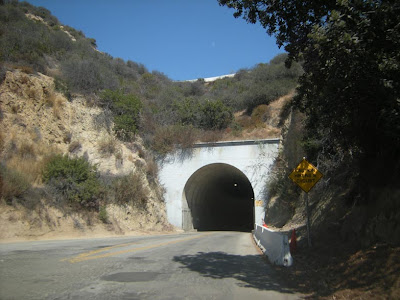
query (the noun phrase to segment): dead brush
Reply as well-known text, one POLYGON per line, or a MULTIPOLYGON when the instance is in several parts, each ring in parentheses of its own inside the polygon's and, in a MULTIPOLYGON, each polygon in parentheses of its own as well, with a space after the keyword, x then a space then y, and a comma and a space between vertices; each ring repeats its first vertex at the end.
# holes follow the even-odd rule
POLYGON ((31 185, 24 174, 13 169, 12 167, 0 165, 0 181, 1 179, 0 193, 2 198, 5 199, 6 203, 11 204, 14 198, 22 197, 26 192, 30 189, 31 185))
POLYGON ((38 160, 34 157, 21 157, 15 156, 13 157, 7 161, 7 166, 13 170, 15 170, 20 173, 25 175, 24 176, 28 182, 32 183, 40 182, 42 165, 42 160, 38 160))
POLYGON ((145 185, 144 179, 139 172, 131 173, 128 175, 116 178, 113 182, 112 187, 112 191, 114 195, 115 202, 119 204, 130 204, 140 210, 146 210, 149 192, 145 185))
POLYGON ((65 99, 58 94, 57 94, 53 92, 49 92, 46 96, 45 98, 45 102, 48 106, 53 108, 53 114, 56 118, 61 119, 62 114, 65 103, 65 99))
POLYGON ((35 158, 36 154, 36 152, 35 145, 32 143, 28 143, 30 142, 23 141, 19 146, 17 151, 18 156, 19 156, 22 158, 35 158))
POLYGON ((76 140, 74 141, 72 141, 69 145, 68 149, 69 153, 72 153, 81 149, 82 146, 80 142, 76 140))
POLYGON ((14 68, 19 70, 26 74, 34 74, 35 72, 33 68, 29 66, 23 66, 25 65, 19 66, 14 65, 11 67, 15 67, 14 68))
POLYGON ((149 182, 155 182, 157 178, 159 169, 157 164, 153 158, 151 158, 147 160, 146 169, 146 175, 149 182))
POLYGON ((3 151, 5 143, 5 138, 3 132, 0 131, 0 153, 3 151))
POLYGON ((199 140, 202 142, 216 142, 221 140, 223 135, 223 131, 219 131, 215 130, 216 131, 210 130, 204 130, 206 131, 202 131, 199 135, 199 140))
POLYGON ((118 146, 117 141, 114 137, 110 136, 108 137, 104 137, 98 141, 98 150, 103 157, 109 157, 114 154, 119 150, 118 146))

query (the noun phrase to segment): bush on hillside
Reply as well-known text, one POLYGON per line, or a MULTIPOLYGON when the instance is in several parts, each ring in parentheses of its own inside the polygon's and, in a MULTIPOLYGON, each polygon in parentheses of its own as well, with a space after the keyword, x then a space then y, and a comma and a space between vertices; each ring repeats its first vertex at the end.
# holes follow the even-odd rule
POLYGON ((101 187, 95 167, 93 166, 83 158, 71 158, 66 155, 54 155, 45 164, 42 176, 43 181, 53 188, 57 195, 72 203, 85 208, 98 208, 98 201, 101 191, 101 187))
POLYGON ((169 126, 161 126, 157 128, 151 141, 151 145, 152 150, 159 154, 164 155, 176 149, 177 148, 186 149, 194 145, 196 139, 197 133, 193 126, 173 125, 169 126))
POLYGON ((136 133, 137 133, 140 119, 140 114, 142 107, 142 103, 139 98, 133 95, 129 94, 125 94, 118 90, 104 90, 101 96, 101 100, 104 106, 106 106, 110 108, 114 115, 114 131, 119 138, 126 141, 131 140, 136 133))
POLYGON ((110 71, 107 71, 107 66, 103 65, 101 61, 91 58, 83 59, 76 57, 71 57, 62 64, 63 75, 68 84, 68 86, 76 92, 80 92, 85 94, 94 93, 106 88, 116 88, 118 84, 117 80, 110 71))
POLYGON ((112 189, 114 194, 115 201, 119 204, 129 204, 141 210, 146 210, 147 201, 149 192, 144 188, 144 180, 140 174, 136 173, 131 173, 131 174, 117 178, 113 181, 112 185, 112 189))
POLYGON ((233 119, 233 114, 230 108, 223 104, 221 100, 212 101, 206 100, 200 107, 200 117, 199 124, 200 128, 208 130, 220 130, 228 127, 233 119))
POLYGON ((9 169, 1 164, 0 165, 0 198, 3 198, 7 203, 11 203, 13 198, 18 198, 25 194, 29 189, 31 185, 26 177, 21 173, 17 171, 9 169))

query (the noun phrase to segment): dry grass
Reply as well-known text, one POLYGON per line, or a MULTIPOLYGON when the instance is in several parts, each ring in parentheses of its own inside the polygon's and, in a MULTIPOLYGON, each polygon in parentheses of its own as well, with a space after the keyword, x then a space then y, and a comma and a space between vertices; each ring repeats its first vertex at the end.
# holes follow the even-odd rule
POLYGON ((155 182, 156 178, 157 178, 158 172, 159 171, 157 163, 154 161, 155 160, 151 158, 147 160, 146 171, 147 178, 149 182, 155 182))
POLYGON ((26 74, 34 74, 35 72, 33 68, 29 66, 21 66, 13 65, 10 67, 12 67, 21 71, 26 74))
POLYGON ((122 161, 123 159, 123 152, 121 148, 118 148, 115 152, 115 158, 118 160, 122 161))
POLYGON ((35 143, 27 136, 18 136, 15 132, 11 132, 8 140, 3 142, 4 145, 1 157, 7 168, 22 174, 30 184, 40 183, 41 179, 41 172, 44 159, 51 154, 57 152, 56 148, 40 142, 35 143))
POLYGON ((148 197, 149 191, 145 188, 144 184, 144 180, 140 173, 131 173, 131 174, 124 176, 118 178, 114 180, 113 185, 113 190, 116 203, 121 204, 130 204, 140 210, 145 210, 147 206, 148 197))
POLYGON ((0 164, 0 182, 1 180, 0 192, 1 198, 5 199, 6 202, 9 203, 16 197, 17 198, 25 194, 30 187, 31 186, 28 180, 24 174, 13 169, 13 168, 2 166, 0 164))
POLYGON ((5 138, 3 132, 0 131, 0 153, 3 151, 5 143, 5 138))
POLYGON ((15 156, 13 157, 7 161, 7 165, 9 169, 15 170, 22 174, 24 174, 25 178, 31 183, 35 183, 40 182, 41 178, 42 161, 37 159, 33 157, 23 157, 15 156))
POLYGON ((82 146, 80 142, 75 140, 76 141, 71 142, 69 145, 68 149, 69 153, 72 153, 79 150, 82 146))
POLYGON ((12 105, 11 106, 11 112, 14 114, 16 114, 20 112, 21 110, 21 106, 18 104, 14 104, 12 105))
POLYGON ((61 119, 62 114, 65 103, 65 99, 60 95, 56 93, 52 92, 46 95, 45 100, 46 105, 53 108, 53 114, 56 118, 61 119))
POLYGON ((32 99, 38 100, 39 97, 37 91, 35 87, 33 86, 34 87, 30 87, 27 91, 27 96, 32 99))
POLYGON ((20 156, 22 158, 35 158, 36 154, 36 151, 35 146, 33 143, 26 141, 22 141, 18 148, 18 156, 20 156))
POLYGON ((108 137, 104 137, 98 141, 97 147, 98 145, 98 150, 103 157, 109 157, 114 154, 115 154, 119 151, 118 144, 117 140, 114 137, 110 136, 108 137))
POLYGON ((222 140, 223 132, 224 131, 203 131, 199 133, 198 140, 202 142, 216 142, 222 140))

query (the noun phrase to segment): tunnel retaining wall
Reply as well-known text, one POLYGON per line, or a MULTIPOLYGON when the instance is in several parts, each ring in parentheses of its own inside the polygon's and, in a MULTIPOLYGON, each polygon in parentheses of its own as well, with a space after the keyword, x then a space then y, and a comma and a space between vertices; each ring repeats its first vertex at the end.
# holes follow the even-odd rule
POLYGON ((291 266, 293 262, 293 259, 290 253, 289 243, 287 235, 277 232, 263 226, 255 224, 255 228, 253 232, 253 236, 256 242, 259 247, 273 264, 287 266, 291 266))

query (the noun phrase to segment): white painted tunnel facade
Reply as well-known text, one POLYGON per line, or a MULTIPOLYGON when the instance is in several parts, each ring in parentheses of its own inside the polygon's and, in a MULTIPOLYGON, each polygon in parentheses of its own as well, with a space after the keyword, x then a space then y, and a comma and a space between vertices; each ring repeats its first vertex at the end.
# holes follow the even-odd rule
MULTIPOLYGON (((280 143, 280 139, 266 139, 264 140, 221 142, 196 144, 193 148, 168 155, 163 161, 159 162, 160 169, 159 178, 161 183, 165 189, 165 199, 168 219, 170 223, 179 228, 186 230, 196 228, 196 220, 200 217, 192 215, 191 206, 197 206, 195 202, 190 202, 188 197, 197 194, 203 194, 208 191, 201 186, 213 184, 208 181, 218 181, 217 185, 224 186, 223 189, 241 189, 246 190, 245 196, 252 204, 252 218, 251 223, 261 224, 264 216, 265 194, 265 185, 272 164, 278 153, 280 143)), ((203 206, 202 210, 208 214, 213 213, 203 206)), ((226 206, 234 205, 234 200, 226 206)), ((206 206, 212 206, 211 202, 206 206)), ((226 213, 220 213, 221 217, 226 213)), ((214 187, 213 195, 216 191, 214 187)))

